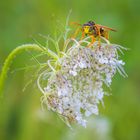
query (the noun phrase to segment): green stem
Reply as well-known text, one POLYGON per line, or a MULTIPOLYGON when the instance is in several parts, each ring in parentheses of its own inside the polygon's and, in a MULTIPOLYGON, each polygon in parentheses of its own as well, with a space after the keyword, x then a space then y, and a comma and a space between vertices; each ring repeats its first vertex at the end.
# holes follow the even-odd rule
POLYGON ((35 44, 25 44, 27 45, 23 45, 19 46, 12 51, 8 56, 5 61, 3 66, 2 69, 0 76, 0 97, 1 97, 3 93, 3 89, 7 74, 10 68, 10 64, 11 65, 13 60, 16 56, 18 54, 24 51, 28 51, 28 50, 41 52, 45 50, 44 49, 35 44))

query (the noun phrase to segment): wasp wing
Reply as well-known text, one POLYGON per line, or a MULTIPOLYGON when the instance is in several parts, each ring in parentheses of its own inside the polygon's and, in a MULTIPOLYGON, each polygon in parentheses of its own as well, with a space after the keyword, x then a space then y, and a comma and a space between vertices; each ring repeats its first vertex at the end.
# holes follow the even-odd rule
POLYGON ((116 30, 112 28, 105 26, 97 24, 95 26, 106 29, 106 30, 110 30, 116 32, 116 30))

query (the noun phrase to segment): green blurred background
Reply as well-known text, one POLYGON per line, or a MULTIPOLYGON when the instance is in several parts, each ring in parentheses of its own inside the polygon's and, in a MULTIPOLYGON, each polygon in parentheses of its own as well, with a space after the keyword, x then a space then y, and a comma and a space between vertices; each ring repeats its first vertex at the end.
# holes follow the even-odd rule
POLYGON ((83 23, 89 20, 93 20, 100 24, 115 28, 119 32, 111 33, 111 42, 119 44, 130 49, 131 50, 125 52, 125 55, 121 57, 126 62, 125 69, 128 75, 128 78, 124 78, 117 74, 113 80, 113 83, 110 91, 113 95, 104 97, 105 107, 106 108, 100 107, 100 116, 96 118, 92 117, 90 123, 87 128, 76 127, 74 130, 70 130, 58 117, 56 114, 49 112, 43 112, 41 109, 40 100, 41 94, 37 88, 35 82, 29 85, 23 93, 23 89, 27 82, 32 77, 32 73, 25 72, 24 70, 16 71, 19 68, 26 66, 31 57, 27 52, 18 56, 14 62, 8 75, 4 91, 4 96, 0 103, 0 140, 74 140, 100 140, 140 140, 140 0, 119 0, 115 1, 111 0, 83 0, 79 1, 73 0, 21 0, 1 0, 0 3, 0 70, 7 56, 16 46, 27 43, 34 43, 32 38, 36 38, 39 33, 47 35, 53 33, 58 22, 64 23, 70 9, 72 9, 72 13, 69 21, 76 21, 83 23))

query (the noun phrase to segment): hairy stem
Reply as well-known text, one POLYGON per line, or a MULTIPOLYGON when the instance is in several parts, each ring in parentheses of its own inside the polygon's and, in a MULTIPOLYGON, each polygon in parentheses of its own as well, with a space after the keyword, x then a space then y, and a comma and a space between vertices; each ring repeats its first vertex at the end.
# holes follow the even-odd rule
POLYGON ((28 51, 28 50, 41 52, 44 51, 45 48, 43 48, 35 44, 25 44, 27 45, 23 45, 19 46, 12 51, 8 56, 5 61, 3 66, 2 69, 0 76, 0 95, 1 97, 3 93, 3 89, 4 85, 7 75, 8 72, 10 68, 10 64, 11 65, 13 60, 16 56, 18 54, 24 51, 28 51))

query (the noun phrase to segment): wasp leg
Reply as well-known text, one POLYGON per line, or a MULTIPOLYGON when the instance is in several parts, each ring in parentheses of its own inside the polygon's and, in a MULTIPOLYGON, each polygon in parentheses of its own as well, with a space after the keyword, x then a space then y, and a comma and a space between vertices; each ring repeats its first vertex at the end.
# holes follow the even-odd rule
POLYGON ((76 30, 74 34, 73 34, 71 38, 76 38, 76 37, 80 31, 82 29, 79 28, 77 29, 76 30))
MULTIPOLYGON (((110 32, 106 31, 104 36, 108 41, 109 39, 109 33, 110 32)), ((108 45, 107 46, 108 48, 108 45)))
POLYGON ((82 32, 82 35, 80 40, 83 40, 85 36, 85 34, 86 33, 82 32))
POLYGON ((100 50, 101 44, 101 35, 99 31, 98 40, 98 44, 100 50))
POLYGON ((107 31, 105 31, 103 35, 103 37, 105 37, 108 41, 109 39, 109 32, 107 31))
POLYGON ((82 30, 82 35, 80 40, 79 42, 81 45, 81 41, 84 39, 85 35, 85 34, 82 30))
POLYGON ((95 25, 98 37, 98 44, 100 50, 101 44, 101 36, 102 36, 100 31, 100 27, 96 25, 96 27, 95 25))
POLYGON ((105 37, 108 41, 109 39, 109 32, 107 30, 105 37))
POLYGON ((94 36, 94 35, 89 36, 91 37, 91 43, 86 47, 91 47, 95 41, 96 40, 94 36))

